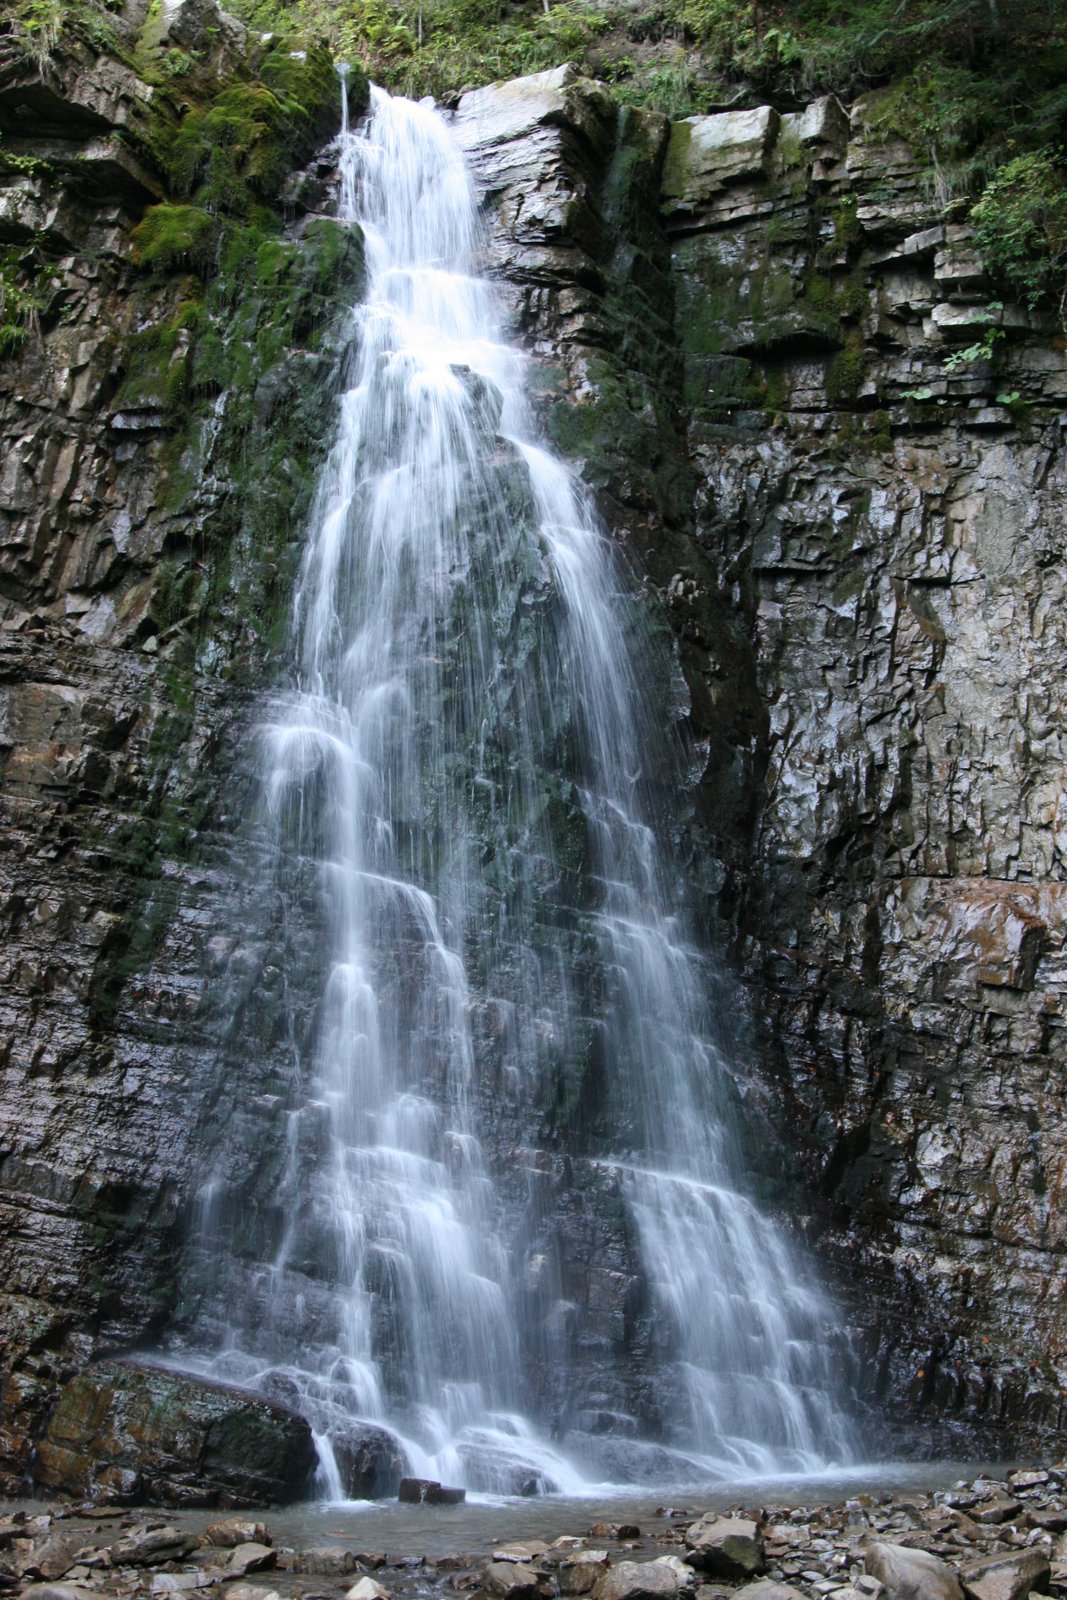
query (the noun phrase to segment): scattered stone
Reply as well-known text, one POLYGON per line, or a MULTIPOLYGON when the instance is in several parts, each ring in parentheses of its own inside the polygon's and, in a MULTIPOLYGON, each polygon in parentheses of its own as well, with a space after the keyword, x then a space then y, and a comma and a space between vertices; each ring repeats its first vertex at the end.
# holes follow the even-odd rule
POLYGON ((273 1568, 277 1561, 277 1552, 269 1545, 251 1542, 238 1545, 233 1550, 227 1564, 227 1571, 231 1574, 244 1574, 273 1568))
POLYGON ((27 1585, 21 1592, 20 1600, 100 1600, 99 1591, 73 1583, 54 1582, 27 1585))
POLYGON ((588 1594, 592 1591, 600 1575, 610 1565, 607 1550, 589 1549, 575 1553, 559 1566, 558 1579, 562 1595, 573 1596, 588 1594))
POLYGON ((127 1536, 110 1547, 110 1557, 114 1565, 148 1565, 180 1559, 198 1547, 198 1537, 173 1526, 148 1528, 140 1526, 132 1529, 127 1536))
POLYGON ((543 1542, 536 1540, 512 1542, 492 1551, 492 1560, 526 1563, 537 1559, 547 1552, 548 1546, 543 1542))
POLYGON ((219 1582, 223 1575, 219 1569, 211 1568, 195 1572, 173 1573, 160 1572, 152 1574, 149 1591, 154 1594, 177 1594, 209 1587, 219 1582))
POLYGON ((1035 1588, 1044 1588, 1049 1581, 1051 1570, 1047 1552, 1035 1547, 1027 1549, 983 1557, 965 1564, 961 1571, 961 1581, 965 1593, 972 1600, 1023 1600, 1035 1588))
POLYGON ((390 1600, 390 1593, 388 1589, 372 1578, 364 1576, 346 1592, 345 1600, 390 1600))
POLYGON ((1022 1502, 1004 1495, 994 1495, 993 1497, 978 1504, 972 1512, 973 1520, 981 1524, 991 1524, 998 1525, 1008 1521, 1020 1514, 1022 1510, 1022 1502))
POLYGON ((592 1592, 595 1600, 673 1600, 679 1589, 678 1575, 658 1561, 648 1562, 624 1561, 602 1570, 592 1592))
POLYGON ((801 1591, 789 1585, 768 1579, 760 1579, 735 1591, 733 1600, 806 1600, 801 1591))
POLYGON ((766 1564, 762 1537, 756 1522, 746 1518, 727 1518, 714 1514, 709 1514, 689 1526, 685 1534, 685 1541, 690 1553, 691 1565, 701 1571, 725 1578, 748 1578, 764 1572, 766 1564))
POLYGON ((928 1552, 895 1544, 875 1541, 868 1545, 864 1557, 865 1571, 884 1585, 888 1600, 963 1600, 963 1592, 955 1574, 945 1561, 928 1552))
POLYGON ((270 1546, 273 1541, 266 1525, 260 1522, 239 1518, 228 1518, 211 1524, 206 1528, 205 1535, 210 1545, 222 1548, 231 1548, 246 1543, 253 1543, 270 1546))
POLYGON ((291 1570, 297 1574, 323 1576, 345 1576, 356 1570, 356 1559, 351 1551, 332 1546, 310 1547, 296 1553, 292 1560, 291 1570))
POLYGON ((541 1600, 552 1592, 546 1582, 534 1568, 522 1564, 492 1561, 483 1569, 480 1593, 495 1600, 541 1600))
POLYGON ((69 1571, 75 1562, 75 1556, 84 1546, 83 1535, 68 1533, 53 1533, 41 1544, 35 1547, 20 1564, 21 1575, 38 1577, 50 1581, 60 1578, 69 1571))
POLYGON ((238 1582, 228 1584, 223 1592, 224 1600, 283 1600, 278 1591, 264 1589, 252 1584, 238 1582))

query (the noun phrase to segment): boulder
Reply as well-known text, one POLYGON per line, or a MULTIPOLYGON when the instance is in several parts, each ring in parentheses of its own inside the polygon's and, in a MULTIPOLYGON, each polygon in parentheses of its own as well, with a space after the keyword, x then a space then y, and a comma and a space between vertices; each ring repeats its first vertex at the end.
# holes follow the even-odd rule
POLYGON ((148 1528, 140 1526, 134 1528, 123 1538, 110 1547, 111 1562, 116 1566, 146 1566, 180 1559, 199 1546, 197 1536, 175 1527, 148 1528))
POLYGON ((864 1553, 865 1571, 884 1585, 888 1600, 963 1600, 963 1592, 954 1571, 946 1562, 926 1551, 873 1540, 864 1553))
POLYGON ((322 1576, 344 1576, 356 1570, 356 1560, 351 1551, 328 1545, 327 1547, 310 1547, 296 1553, 292 1561, 291 1570, 299 1574, 322 1576))
POLYGON ((269 1546, 274 1542, 265 1524, 237 1517, 220 1520, 209 1525, 205 1531, 205 1535, 210 1545, 221 1548, 232 1548, 242 1544, 251 1543, 269 1546))
POLYGON ((573 1553, 558 1567, 558 1580, 561 1593, 566 1596, 576 1596, 590 1593, 604 1570, 609 1566, 609 1558, 606 1550, 590 1549, 573 1553))
POLYGON ((755 1521, 744 1518, 728 1518, 712 1513, 690 1525, 685 1534, 685 1540, 689 1553, 688 1560, 694 1568, 718 1577, 737 1579, 749 1578, 763 1572, 766 1566, 762 1536, 755 1521))
POLYGON ((277 1561, 277 1552, 270 1546, 253 1542, 247 1542, 235 1547, 227 1563, 226 1571, 232 1575, 244 1575, 248 1573, 266 1570, 275 1566, 277 1561))
POLYGON ((645 1562, 623 1561, 602 1571, 593 1590, 594 1600, 673 1600, 679 1589, 678 1576, 670 1567, 659 1561, 645 1562))
POLYGON ((492 1561, 483 1570, 479 1593, 488 1600, 541 1600, 551 1592, 547 1581, 533 1568, 524 1564, 505 1561, 492 1561))
POLYGON ((963 1590, 970 1600, 1023 1600, 1035 1589, 1043 1589, 1049 1580, 1051 1569, 1047 1552, 1035 1547, 982 1557, 963 1564, 960 1575, 963 1590))
POLYGON ((528 1563, 537 1560, 547 1552, 548 1547, 544 1542, 537 1540, 521 1540, 512 1542, 492 1551, 493 1561, 509 1561, 521 1563, 528 1563))
POLYGON ((345 1600, 390 1600, 390 1593, 385 1587, 372 1578, 364 1576, 346 1592, 345 1600))
POLYGON ((250 1505, 292 1501, 307 1492, 318 1460, 308 1422, 279 1404, 246 1392, 170 1370, 112 1362, 90 1367, 63 1388, 32 1466, 35 1484, 43 1488, 85 1497, 179 1505, 210 1505, 237 1498, 250 1505))
POLYGON ((354 1499, 386 1498, 397 1494, 406 1466, 403 1450, 394 1435, 384 1428, 370 1424, 362 1424, 331 1437, 335 1462, 347 1497, 354 1499))
POLYGON ((421 1503, 450 1505, 462 1503, 465 1498, 466 1490, 461 1488, 447 1487, 435 1480, 427 1480, 410 1477, 405 1477, 400 1480, 397 1491, 397 1499, 404 1503, 421 1503))
POLYGON ((21 1576, 36 1577, 50 1581, 60 1578, 75 1564, 75 1554, 85 1543, 84 1535, 68 1533, 51 1533, 43 1542, 35 1546, 19 1565, 21 1576))

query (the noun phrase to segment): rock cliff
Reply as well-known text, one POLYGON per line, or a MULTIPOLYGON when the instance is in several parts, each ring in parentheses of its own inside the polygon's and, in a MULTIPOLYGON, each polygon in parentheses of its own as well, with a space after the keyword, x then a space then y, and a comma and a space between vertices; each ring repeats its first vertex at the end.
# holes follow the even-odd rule
MULTIPOLYGON (((821 101, 796 114, 762 107, 670 124, 562 71, 464 96, 455 120, 486 192, 491 252, 551 435, 581 466, 676 642, 692 758, 696 875, 712 932, 749 1003, 736 1048, 739 1088, 762 1138, 766 1195, 803 1217, 854 1329, 866 1395, 921 1419, 924 1439, 943 1446, 946 1426, 993 1449, 1020 1430, 1061 1429, 1067 1353, 1057 1289, 1064 1242, 1057 1204, 1066 1139, 1062 1087, 1064 817, 1060 678, 1067 653, 1063 561, 1067 372, 1057 328, 998 296, 974 253, 964 219, 937 211, 912 152, 876 130, 868 105, 821 101)), ((202 282, 181 257, 156 271, 138 263, 130 232, 168 186, 154 149, 152 90, 135 68, 81 45, 42 67, 10 53, 0 59, 0 230, 8 305, 26 306, 0 373, 3 462, 0 622, 3 969, 0 1101, 0 1488, 24 1482, 59 1388, 94 1357, 150 1342, 174 1315, 175 1262, 199 1126, 215 1117, 217 1092, 194 1067, 208 1046, 207 977, 231 953, 220 944, 250 691, 272 672, 311 474, 327 432, 340 312, 359 281, 358 250, 327 219, 328 159, 287 184, 288 220, 202 282)), ((596 1262, 597 1242, 546 1157, 556 1226, 583 1262, 586 1314, 610 1330, 628 1280, 596 1262)), ((247 1128, 270 1111, 253 1098, 237 1108, 247 1128)))

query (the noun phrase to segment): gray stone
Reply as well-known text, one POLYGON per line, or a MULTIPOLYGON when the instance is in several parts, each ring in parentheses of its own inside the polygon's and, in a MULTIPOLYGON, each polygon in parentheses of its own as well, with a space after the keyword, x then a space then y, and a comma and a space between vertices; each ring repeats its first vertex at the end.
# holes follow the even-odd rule
POLYGON ((749 1519, 724 1517, 711 1513, 686 1528, 685 1537, 689 1562, 693 1567, 716 1576, 735 1579, 752 1577, 766 1568, 762 1536, 756 1523, 749 1519))
POLYGON ((601 1572, 592 1591, 595 1600, 671 1600, 677 1595, 680 1585, 677 1573, 659 1561, 641 1562, 621 1561, 601 1572))
POLYGON ((1043 1590, 1050 1578, 1050 1563, 1048 1553, 1040 1548, 1031 1547, 1026 1549, 982 1557, 966 1563, 961 1567, 960 1578, 965 1594, 972 1600, 1025 1600, 1033 1589, 1043 1590))
POLYGON ((548 1583, 537 1570, 527 1565, 505 1561, 494 1561, 487 1564, 482 1573, 479 1593, 488 1600, 543 1600, 551 1592, 548 1583))
POLYGON ((247 1573, 266 1570, 274 1567, 277 1562, 277 1552, 270 1546, 253 1542, 247 1542, 238 1545, 234 1548, 226 1564, 227 1571, 232 1574, 243 1575, 247 1573))
POLYGON ((734 1592, 737 1600, 806 1600, 801 1591, 788 1584, 769 1579, 762 1579, 747 1584, 734 1592))
POLYGON ((390 1592, 385 1586, 367 1576, 358 1579, 356 1584, 346 1591, 345 1600, 390 1600, 390 1592))
POLYGON ((231 1517, 209 1524, 205 1531, 205 1536, 211 1545, 222 1548, 232 1548, 242 1544, 255 1543, 261 1545, 268 1546, 274 1543, 265 1523, 237 1517, 231 1517))
POLYGON ((767 159, 778 133, 779 119, 777 112, 766 106, 751 110, 690 117, 673 125, 663 175, 663 194, 670 209, 690 209, 709 200, 725 185, 741 178, 760 178, 765 175, 767 159))
POLYGON ((956 1575, 947 1563, 929 1552, 884 1542, 874 1541, 869 1543, 864 1554, 865 1571, 880 1580, 885 1588, 887 1600, 963 1600, 963 1593, 956 1575))

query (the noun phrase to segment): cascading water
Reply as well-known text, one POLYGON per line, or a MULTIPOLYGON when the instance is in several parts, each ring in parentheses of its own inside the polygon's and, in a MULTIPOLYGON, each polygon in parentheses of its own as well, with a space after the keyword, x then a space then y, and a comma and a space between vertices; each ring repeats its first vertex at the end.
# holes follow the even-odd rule
MULTIPOLYGON (((341 133, 342 213, 365 233, 369 287, 354 315, 351 366, 335 445, 321 479, 293 609, 294 685, 264 728, 266 801, 281 877, 315 874, 325 975, 301 1084, 284 1110, 285 1148, 275 1205, 283 1220, 244 1300, 236 1293, 212 1370, 294 1400, 321 1437, 326 1491, 340 1493, 335 1457, 360 1420, 385 1422, 402 1441, 410 1468, 486 1490, 580 1489, 587 1475, 641 1476, 640 1449, 626 1466, 579 1427, 560 1449, 524 1414, 537 1408, 528 1377, 534 1347, 551 1364, 552 1335, 527 1325, 515 1145, 533 1113, 624 1201, 644 1271, 659 1430, 678 1478, 815 1467, 851 1449, 826 1343, 829 1310, 776 1230, 737 1189, 734 1121, 708 1009, 709 970, 690 933, 678 874, 661 842, 674 763, 655 686, 669 679, 583 493, 566 467, 534 442, 518 354, 501 341, 493 287, 471 273, 480 240, 472 182, 445 120, 431 109, 375 92, 365 128, 341 133)), ((562 1299, 545 1313, 546 1329, 569 1310, 562 1299)))

